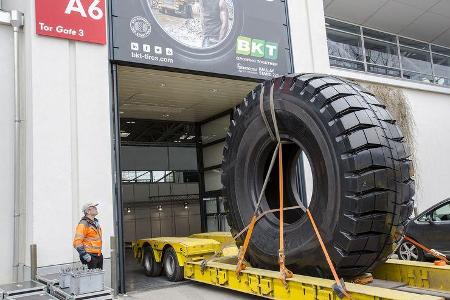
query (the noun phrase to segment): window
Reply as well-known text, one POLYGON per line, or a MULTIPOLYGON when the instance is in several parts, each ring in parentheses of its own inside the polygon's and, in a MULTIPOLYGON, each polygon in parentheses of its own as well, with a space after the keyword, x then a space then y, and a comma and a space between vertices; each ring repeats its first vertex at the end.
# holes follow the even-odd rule
POLYGON ((332 65, 360 70, 364 69, 362 61, 363 61, 363 53, 362 49, 360 36, 355 35, 329 29, 327 30, 328 42, 328 51, 332 65), (357 62, 361 60, 361 63, 357 62))
POLYGON ((122 181, 128 181, 130 182, 135 180, 136 176, 136 171, 122 171, 122 181))
POLYGON ((431 45, 431 49, 433 53, 444 54, 442 55, 450 56, 450 49, 448 48, 446 48, 434 45, 431 45))
POLYGON ((406 38, 402 37, 399 37, 399 41, 400 45, 408 46, 409 47, 424 50, 428 51, 429 49, 429 44, 422 42, 406 38))
POLYGON ((360 35, 360 27, 358 26, 343 22, 339 21, 334 19, 326 18, 326 26, 332 28, 342 31, 343 31, 360 35))
POLYGON ((151 172, 149 171, 136 171, 136 181, 139 182, 151 182, 151 172))
POLYGON ((363 33, 364 37, 368 37, 372 38, 389 42, 393 43, 397 43, 397 39, 395 35, 393 35, 378 31, 367 28, 363 28, 363 33))
POLYGON ((449 221, 450 221, 450 203, 447 204, 442 206, 438 208, 432 212, 432 220, 436 222, 449 221))
POLYGON ((164 182, 165 172, 166 171, 155 171, 151 172, 153 173, 153 182, 164 182))
POLYGON ((376 30, 355 25, 326 17, 326 27, 329 59, 331 66, 342 68, 369 72, 387 76, 400 77, 406 79, 445 86, 450 86, 450 49, 445 47, 434 45, 416 40, 395 35, 376 30))
POLYGON ((408 70, 413 72, 425 74, 432 74, 432 70, 431 63, 430 53, 423 51, 407 47, 400 47, 401 51, 402 65, 404 70, 408 70))
POLYGON ((327 32, 328 39, 329 55, 335 57, 343 58, 353 60, 357 60, 362 61, 362 49, 361 44, 360 37, 356 35, 345 33, 329 29, 327 32))
POLYGON ((400 63, 397 49, 397 45, 385 42, 367 38, 365 38, 364 41, 366 57, 366 60, 369 72, 399 77, 401 75, 400 68, 400 63))
POLYGON ((450 85, 450 56, 446 56, 437 54, 433 54, 433 58, 434 74, 435 78, 434 79, 434 83, 441 85, 450 85))

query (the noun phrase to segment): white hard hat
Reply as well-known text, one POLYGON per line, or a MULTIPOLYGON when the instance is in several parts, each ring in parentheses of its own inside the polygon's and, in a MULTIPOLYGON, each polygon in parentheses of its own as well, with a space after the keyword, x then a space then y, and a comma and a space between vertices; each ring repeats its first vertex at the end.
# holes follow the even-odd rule
POLYGON ((99 203, 96 203, 91 202, 84 204, 82 208, 82 212, 84 213, 89 209, 87 208, 94 207, 95 207, 99 205, 99 203))

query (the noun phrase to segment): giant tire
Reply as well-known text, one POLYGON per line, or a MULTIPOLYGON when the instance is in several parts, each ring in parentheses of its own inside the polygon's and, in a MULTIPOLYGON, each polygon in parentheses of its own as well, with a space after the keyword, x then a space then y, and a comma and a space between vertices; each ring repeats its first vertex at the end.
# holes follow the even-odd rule
MULTIPOLYGON (((383 105, 368 91, 355 84, 330 76, 315 74, 302 74, 282 77, 265 82, 264 103, 265 114, 271 124, 269 98, 270 84, 274 83, 274 104, 281 138, 292 143, 283 145, 285 207, 297 204, 298 195, 293 178, 299 149, 304 151, 311 165, 314 183, 312 198, 309 208, 317 223, 324 241, 339 274, 346 277, 353 277, 370 271, 390 255, 413 208, 414 183, 410 176, 411 161, 400 131, 395 121, 383 105)), ((222 179, 228 222, 233 233, 239 232, 248 224, 256 205, 258 194, 261 189, 267 167, 276 144, 270 138, 259 109, 259 98, 262 87, 256 87, 235 110, 224 146, 223 171, 222 179)), ((305 214, 300 210, 285 211, 285 231, 286 263, 291 270, 305 274, 329 276, 329 269, 311 226, 305 214)), ((253 266, 277 269, 279 232, 277 214, 267 214, 256 225, 246 257, 253 266)), ((278 207, 277 162, 261 205, 262 211, 278 207)), ((242 235, 237 242, 239 246, 243 243, 242 235)))

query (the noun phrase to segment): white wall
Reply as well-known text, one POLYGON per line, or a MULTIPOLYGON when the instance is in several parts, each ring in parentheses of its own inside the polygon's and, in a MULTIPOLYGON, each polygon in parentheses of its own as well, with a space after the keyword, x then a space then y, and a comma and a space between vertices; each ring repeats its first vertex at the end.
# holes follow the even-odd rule
POLYGON ((292 51, 294 59, 294 73, 314 72, 319 73, 329 73, 330 68, 329 64, 327 43, 325 25, 324 9, 322 0, 288 0, 289 16, 290 27, 292 47, 292 51))
MULTIPOLYGON (((14 92, 13 57, 13 36, 11 27, 4 26, 0 26, 0 103, 1 107, 0 112, 0 130, 1 134, 0 153, 0 168, 2 172, 0 183, 1 200, 0 219, 0 224, 2 240, 3 245, 12 245, 13 240, 14 190, 14 179, 13 175, 14 167, 13 163, 14 161, 14 92)), ((0 283, 12 280, 12 274, 13 256, 12 247, 4 246, 0 252, 0 283)))
POLYGON ((450 124, 449 120, 450 108, 450 88, 448 94, 437 93, 403 88, 404 92, 408 99, 412 109, 415 123, 415 138, 416 142, 415 146, 416 152, 417 175, 416 202, 419 212, 424 210, 444 199, 450 197, 450 124))
MULTIPOLYGON (((97 45, 39 36, 35 35, 34 1, 24 0, 3 0, 4 9, 17 9, 25 13, 25 27, 21 36, 21 93, 24 115, 23 131, 25 144, 23 182, 24 197, 23 218, 24 225, 21 248, 21 263, 29 266, 28 244, 35 243, 38 249, 38 266, 42 267, 72 262, 78 260, 77 254, 72 248, 72 240, 74 229, 81 215, 81 207, 84 202, 100 202, 100 219, 103 226, 104 251, 105 257, 109 257, 109 238, 113 233, 113 210, 110 111, 108 46, 97 45)), ((5 246, 0 255, 0 283, 8 281, 12 263, 7 259, 11 254, 9 250, 12 244, 5 235, 12 234, 12 215, 10 206, 0 211, 1 221, 11 219, 1 226, 5 246), (2 264, 9 265, 8 270, 2 264)), ((7 139, 13 138, 8 130, 3 130, 12 119, 13 113, 8 103, 12 101, 12 87, 2 89, 2 106, 7 108, 0 111, 0 124, 2 132, 7 132, 7 139)), ((12 170, 10 176, 2 176, 1 184, 6 186, 1 188, 5 203, 12 203, 12 195, 9 191, 12 186, 12 170)), ((12 78, 2 73, 7 72, 11 58, 1 60, 0 77, 0 87, 11 83, 3 82, 5 78, 12 78), (7 67, 3 68, 4 61, 7 67)), ((12 160, 10 150, 2 143, 0 150, 1 156, 9 165, 12 160)), ((4 30, 0 27, 0 56, 4 55, 7 45, 4 30)), ((5 144, 12 149, 12 141, 5 144)))

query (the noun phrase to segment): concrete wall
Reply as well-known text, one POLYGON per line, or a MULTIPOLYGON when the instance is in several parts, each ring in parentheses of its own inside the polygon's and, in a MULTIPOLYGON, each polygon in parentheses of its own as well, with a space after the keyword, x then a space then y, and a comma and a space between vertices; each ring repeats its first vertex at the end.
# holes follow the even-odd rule
MULTIPOLYGON (((38 248, 38 266, 42 268, 54 265, 68 263, 79 260, 72 246, 73 231, 81 215, 81 207, 84 202, 95 201, 100 203, 100 220, 103 225, 105 257, 109 257, 109 238, 113 233, 113 211, 109 79, 108 47, 39 36, 35 35, 34 1, 24 0, 3 0, 3 8, 7 10, 16 9, 25 13, 25 27, 20 36, 21 57, 20 62, 21 98, 24 121, 22 125, 24 150, 22 158, 22 188, 20 264, 29 266, 28 246, 34 242, 38 248)), ((12 155, 13 102, 12 93, 12 35, 9 28, 0 27, 0 59, 2 66, 0 70, 0 84, 2 107, 0 111, 0 130, 4 133, 0 150, 3 174, 0 182, 4 205, 0 213, 1 230, 4 246, 0 255, 0 283, 10 281, 12 269, 12 206, 13 201, 12 188, 13 184, 12 155)))

